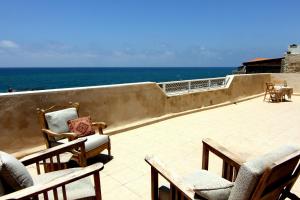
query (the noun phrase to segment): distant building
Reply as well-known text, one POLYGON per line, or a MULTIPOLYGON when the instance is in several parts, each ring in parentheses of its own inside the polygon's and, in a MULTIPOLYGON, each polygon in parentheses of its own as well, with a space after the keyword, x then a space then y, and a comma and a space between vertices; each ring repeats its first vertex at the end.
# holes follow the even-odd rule
POLYGON ((300 45, 294 44, 293 44, 288 47, 288 51, 285 54, 285 58, 282 67, 282 72, 287 73, 299 73, 300 71, 300 45))
POLYGON ((282 57, 280 58, 256 58, 254 59, 243 63, 242 66, 238 67, 238 69, 236 73, 244 73, 248 74, 255 73, 280 73, 281 71, 282 62, 283 58, 282 57))
POLYGON ((295 55, 300 54, 300 45, 294 44, 290 45, 289 44, 288 51, 285 53, 287 54, 291 54, 295 55))
POLYGON ((256 58, 252 60, 245 62, 239 67, 238 67, 236 71, 233 71, 233 73, 238 74, 262 73, 293 73, 300 72, 300 45, 294 44, 290 45, 289 45, 287 52, 284 55, 284 57, 278 58, 256 58))

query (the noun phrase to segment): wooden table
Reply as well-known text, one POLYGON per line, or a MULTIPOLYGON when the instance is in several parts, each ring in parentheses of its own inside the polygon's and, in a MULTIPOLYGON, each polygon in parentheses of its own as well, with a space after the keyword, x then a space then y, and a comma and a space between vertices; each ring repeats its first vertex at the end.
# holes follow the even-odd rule
POLYGON ((287 96, 290 101, 291 99, 291 97, 293 93, 293 89, 292 87, 276 86, 274 87, 277 92, 278 90, 278 93, 280 93, 282 97, 281 99, 285 99, 285 96, 287 96))

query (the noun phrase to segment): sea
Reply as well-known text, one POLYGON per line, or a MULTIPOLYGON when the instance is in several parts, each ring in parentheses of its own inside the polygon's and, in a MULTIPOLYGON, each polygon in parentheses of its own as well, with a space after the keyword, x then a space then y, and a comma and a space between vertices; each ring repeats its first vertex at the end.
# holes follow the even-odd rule
POLYGON ((0 92, 7 92, 10 88, 14 91, 28 91, 50 89, 67 88, 89 86, 94 86, 105 85, 151 81, 152 82, 160 82, 175 81, 206 78, 221 77, 231 74, 235 67, 94 67, 58 68, 38 68, 0 68, 0 92))

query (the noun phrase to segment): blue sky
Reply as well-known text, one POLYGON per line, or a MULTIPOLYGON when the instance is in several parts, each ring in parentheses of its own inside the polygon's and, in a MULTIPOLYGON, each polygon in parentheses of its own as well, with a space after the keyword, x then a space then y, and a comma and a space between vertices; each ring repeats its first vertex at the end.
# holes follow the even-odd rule
POLYGON ((185 67, 238 66, 242 62, 257 57, 282 57, 289 44, 300 43, 300 14, 299 10, 300 4, 299 0, 282 1, 278 0, 254 0, 248 1, 234 0, 124 0, 26 0, 1 0, 0 5, 0 67, 123 67, 131 67, 185 67))

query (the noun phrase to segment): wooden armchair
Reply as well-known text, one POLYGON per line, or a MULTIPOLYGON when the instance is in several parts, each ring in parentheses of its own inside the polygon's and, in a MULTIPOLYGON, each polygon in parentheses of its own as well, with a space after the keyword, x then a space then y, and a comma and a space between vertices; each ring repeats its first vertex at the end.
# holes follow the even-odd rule
MULTIPOLYGON (((72 168, 46 173, 42 173, 43 169, 41 166, 45 167, 45 163, 50 160, 52 165, 55 158, 59 162, 61 154, 65 152, 70 151, 73 149, 84 148, 84 143, 86 139, 81 138, 65 144, 64 144, 27 156, 19 161, 4 152, 0 152, 0 164, 6 164, 5 169, 11 169, 11 173, 15 175, 15 179, 19 179, 23 189, 17 188, 19 189, 14 188, 14 192, 10 193, 7 193, 3 196, 0 195, 0 199, 65 199, 82 199, 84 198, 101 200, 100 175, 99 173, 103 168, 103 163, 97 163, 87 167, 81 168, 72 168), (34 169, 31 165, 35 163, 37 175, 32 177, 28 172, 24 166, 29 166, 29 168, 34 169), (30 182, 28 179, 32 180, 31 181, 31 185, 25 187, 24 182, 30 182), (94 186, 93 184, 89 176, 93 176, 94 186), (25 178, 27 173, 27 181, 25 178), (19 172, 25 172, 22 174, 19 172)), ((12 188, 11 181, 7 180, 7 172, 2 172, 0 166, 0 184, 2 180, 2 186, 7 186, 3 188, 12 188)))
POLYGON ((264 102, 267 99, 269 102, 274 101, 272 102, 277 102, 282 101, 283 97, 284 99, 284 94, 283 96, 282 91, 278 90, 275 89, 275 85, 272 83, 266 83, 266 89, 264 97, 264 102))
POLYGON ((148 156, 144 159, 151 167, 151 194, 152 200, 164 199, 181 200, 208 199, 212 200, 217 199, 221 199, 258 200, 267 200, 284 199, 288 197, 292 199, 300 199, 295 195, 289 192, 300 174, 300 168, 299 164, 300 154, 300 150, 294 147, 288 146, 283 147, 253 160, 245 162, 235 154, 232 153, 225 148, 221 146, 208 138, 203 141, 203 155, 202 170, 185 177, 180 177, 168 169, 163 163, 153 156, 148 156), (213 153, 223 160, 222 178, 207 171, 209 158, 209 152, 213 153), (158 188, 158 175, 164 177, 170 184, 170 188, 162 187, 158 188), (230 182, 235 181, 234 184, 230 182))
MULTIPOLYGON (((79 103, 74 103, 70 102, 69 104, 60 106, 61 105, 55 105, 49 108, 45 109, 37 108, 37 112, 40 123, 42 135, 43 135, 47 148, 53 147, 57 145, 66 143, 75 139, 77 139, 77 134, 70 132, 66 122, 70 119, 75 119, 79 117, 78 110, 79 112, 79 103), (52 115, 53 113, 55 117, 52 117, 56 124, 56 129, 52 130, 49 125, 49 120, 45 119, 47 115, 52 115), (62 115, 66 115, 67 111, 67 116, 60 116, 62 115)), ((92 125, 95 131, 95 134, 83 137, 87 139, 85 143, 85 151, 84 155, 88 158, 94 157, 107 148, 109 156, 111 153, 111 146, 110 139, 108 135, 103 134, 103 130, 108 126, 103 122, 92 122, 92 125)), ((83 152, 77 151, 73 151, 74 159, 77 160, 81 167, 86 165, 86 159, 82 160, 78 159, 83 152)))

